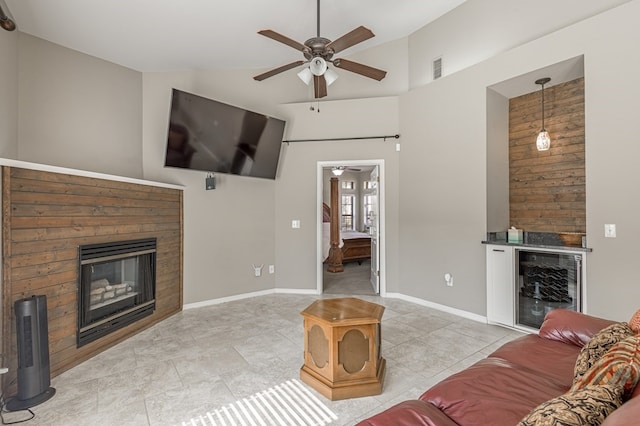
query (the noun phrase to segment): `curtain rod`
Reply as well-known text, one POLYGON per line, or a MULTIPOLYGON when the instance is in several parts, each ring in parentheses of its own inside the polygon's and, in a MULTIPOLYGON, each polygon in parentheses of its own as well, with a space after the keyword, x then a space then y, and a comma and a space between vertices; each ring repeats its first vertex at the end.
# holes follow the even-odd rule
POLYGON ((375 139, 384 139, 385 141, 392 138, 395 139, 400 139, 399 133, 394 135, 379 136, 359 137, 354 137, 334 138, 312 139, 285 140, 281 142, 286 143, 309 142, 332 141, 358 140, 375 139))

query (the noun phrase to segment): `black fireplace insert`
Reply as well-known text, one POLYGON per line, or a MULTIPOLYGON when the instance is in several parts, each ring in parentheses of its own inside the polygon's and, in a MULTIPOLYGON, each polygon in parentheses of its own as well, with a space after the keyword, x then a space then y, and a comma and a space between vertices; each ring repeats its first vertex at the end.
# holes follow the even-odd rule
POLYGON ((156 257, 156 238, 85 245, 79 247, 78 326, 77 343, 79 347, 126 326, 153 313, 155 306, 156 257))

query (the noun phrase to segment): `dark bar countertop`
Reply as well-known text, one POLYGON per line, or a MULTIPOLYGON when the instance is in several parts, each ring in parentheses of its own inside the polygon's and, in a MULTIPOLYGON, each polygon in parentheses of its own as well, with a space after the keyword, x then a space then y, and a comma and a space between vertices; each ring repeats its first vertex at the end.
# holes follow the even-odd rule
POLYGON ((501 232, 488 232, 486 240, 482 241, 482 244, 493 245, 498 245, 518 247, 544 249, 590 252, 593 250, 587 247, 573 246, 565 245, 560 237, 557 233, 547 232, 523 232, 523 243, 509 243, 507 237, 507 231, 501 232))

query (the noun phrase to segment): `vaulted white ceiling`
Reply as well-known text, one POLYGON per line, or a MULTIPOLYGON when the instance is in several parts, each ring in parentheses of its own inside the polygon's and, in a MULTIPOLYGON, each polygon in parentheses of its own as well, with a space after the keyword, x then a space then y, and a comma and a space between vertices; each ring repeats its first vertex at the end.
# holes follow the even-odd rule
MULTIPOLYGON (((268 69, 300 59, 302 55, 289 47, 257 34, 259 30, 270 29, 302 43, 317 34, 317 0, 136 0, 5 0, 5 10, 16 22, 20 31, 93 56, 143 72, 202 69, 239 68, 268 69)), ((377 36, 345 51, 345 55, 406 36, 461 4, 464 0, 321 0, 320 36, 333 40, 361 25, 368 27, 377 36)))

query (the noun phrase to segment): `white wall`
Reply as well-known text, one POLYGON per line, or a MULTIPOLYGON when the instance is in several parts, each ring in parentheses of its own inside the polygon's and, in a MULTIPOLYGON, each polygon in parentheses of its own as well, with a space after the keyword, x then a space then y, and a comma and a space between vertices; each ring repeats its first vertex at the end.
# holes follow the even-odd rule
POLYGON ((480 244, 486 230, 487 87, 567 59, 585 55, 585 75, 587 207, 587 239, 594 252, 588 254, 587 279, 588 311, 593 314, 627 321, 638 307, 640 287, 635 284, 636 237, 640 234, 640 222, 636 219, 640 198, 635 196, 640 179, 635 164, 640 155, 640 148, 634 123, 640 91, 636 76, 640 74, 640 57, 633 54, 640 32, 636 19, 640 14, 640 1, 635 0, 443 78, 400 97, 400 111, 403 146, 401 158, 400 225, 400 292, 481 315, 485 313, 485 279, 484 249, 480 244), (616 223, 619 231, 617 239, 604 239, 603 223, 616 223), (450 271, 455 279, 455 287, 446 287, 441 275, 450 271))
POLYGON ((142 137, 142 75, 137 72, 60 46, 23 33, 19 33, 19 127, 18 160, 138 178, 142 178, 142 147, 140 141, 142 137))
POLYGON ((18 127, 18 31, 9 32, 2 30, 0 35, 0 72, 0 157, 15 159, 17 158, 18 127))

